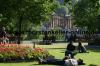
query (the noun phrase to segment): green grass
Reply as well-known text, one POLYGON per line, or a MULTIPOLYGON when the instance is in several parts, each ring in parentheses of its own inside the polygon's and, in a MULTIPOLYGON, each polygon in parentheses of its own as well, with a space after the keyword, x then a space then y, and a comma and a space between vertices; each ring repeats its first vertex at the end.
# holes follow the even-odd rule
POLYGON ((89 53, 76 54, 78 55, 75 57, 79 58, 82 58, 86 64, 86 65, 83 66, 91 66, 89 65, 93 66, 91 65, 96 66, 100 66, 100 56, 99 58, 100 54, 100 53, 96 52, 91 52, 89 53))
MULTIPOLYGON (((89 50, 89 53, 79 53, 75 56, 78 60, 78 58, 82 58, 86 64, 87 65, 82 65, 85 66, 100 66, 100 51, 99 53, 100 50, 89 50)), ((64 44, 58 44, 54 45, 36 45, 36 47, 42 47, 47 49, 50 53, 51 54, 55 56, 57 58, 62 59, 64 57, 64 53, 66 45, 64 44), (49 48, 49 49, 48 50, 48 48, 49 48)), ((19 63, 0 63, 0 66, 56 66, 54 65, 38 65, 38 63, 36 62, 23 62, 19 63)))

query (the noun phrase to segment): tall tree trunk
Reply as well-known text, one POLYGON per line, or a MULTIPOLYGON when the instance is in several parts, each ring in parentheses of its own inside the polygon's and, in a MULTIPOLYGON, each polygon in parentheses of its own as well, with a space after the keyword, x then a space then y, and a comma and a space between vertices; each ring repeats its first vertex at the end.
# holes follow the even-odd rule
POLYGON ((17 44, 20 44, 21 42, 21 26, 23 17, 22 14, 19 18, 19 22, 18 31, 18 40, 17 44))

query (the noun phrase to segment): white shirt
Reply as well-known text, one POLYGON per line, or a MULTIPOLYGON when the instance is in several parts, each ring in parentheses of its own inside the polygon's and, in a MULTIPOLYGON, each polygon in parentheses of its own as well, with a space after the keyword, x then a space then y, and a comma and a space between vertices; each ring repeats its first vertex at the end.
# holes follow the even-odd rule
POLYGON ((69 59, 65 60, 65 62, 64 66, 71 66, 69 59))
POLYGON ((65 59, 65 64, 63 65, 68 66, 78 66, 78 63, 76 59, 67 59, 66 61, 65 59))
POLYGON ((76 59, 70 59, 72 64, 72 65, 77 66, 78 66, 78 63, 76 59))

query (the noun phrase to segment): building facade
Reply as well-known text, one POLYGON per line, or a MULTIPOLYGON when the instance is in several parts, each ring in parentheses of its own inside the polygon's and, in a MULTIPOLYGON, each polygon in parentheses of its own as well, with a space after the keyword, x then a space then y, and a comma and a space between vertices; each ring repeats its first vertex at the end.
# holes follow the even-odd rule
POLYGON ((72 17, 68 15, 69 16, 63 16, 53 15, 49 23, 50 26, 48 27, 51 29, 59 28, 62 29, 72 29, 73 26, 73 22, 72 17))

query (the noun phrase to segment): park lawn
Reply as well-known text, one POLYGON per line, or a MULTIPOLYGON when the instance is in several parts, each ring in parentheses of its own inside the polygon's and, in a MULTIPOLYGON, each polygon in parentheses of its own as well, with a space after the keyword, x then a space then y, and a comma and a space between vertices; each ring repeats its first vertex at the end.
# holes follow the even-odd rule
MULTIPOLYGON (((75 56, 78 60, 78 58, 82 58, 86 64, 87 65, 81 65, 84 66, 100 66, 100 52, 99 51, 89 50, 89 53, 79 53, 75 56)), ((46 48, 49 52, 49 53, 53 55, 57 58, 62 59, 64 57, 64 53, 66 45, 62 45, 58 44, 60 45, 45 45, 35 46, 37 47, 41 47, 46 48), (49 48, 49 49, 48 50, 48 48, 49 48)), ((23 62, 19 63, 0 63, 0 66, 57 66, 55 65, 38 65, 38 63, 36 62, 23 62)))
POLYGON ((92 52, 88 53, 84 53, 78 54, 77 53, 76 58, 82 58, 86 64, 87 65, 82 65, 85 66, 100 66, 100 52, 92 52))

